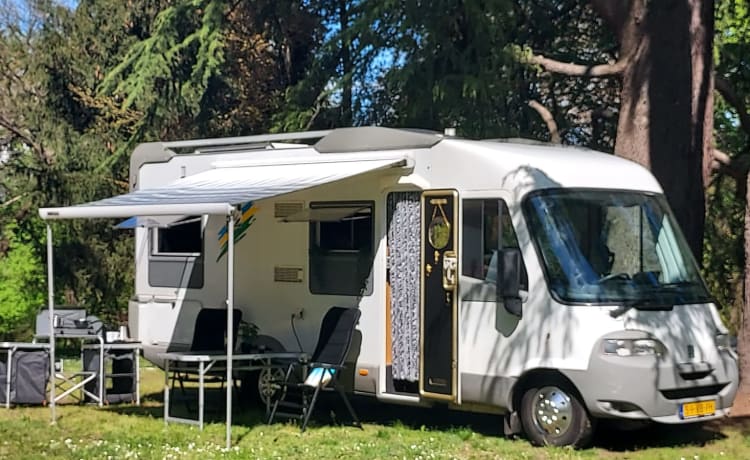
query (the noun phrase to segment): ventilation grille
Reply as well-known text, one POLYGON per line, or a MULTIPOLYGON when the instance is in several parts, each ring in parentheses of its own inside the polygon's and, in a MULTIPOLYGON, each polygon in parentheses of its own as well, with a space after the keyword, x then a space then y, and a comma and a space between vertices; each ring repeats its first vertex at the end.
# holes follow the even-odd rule
POLYGON ((304 201, 295 201, 293 202, 279 202, 275 203, 274 210, 274 214, 275 218, 284 218, 296 213, 300 212, 304 207, 304 201))
POLYGON ((664 397, 670 400, 689 398, 695 398, 716 395, 722 391, 727 384, 726 383, 695 387, 680 388, 676 389, 660 390, 664 397))
POLYGON ((274 282, 289 282, 298 283, 303 281, 303 271, 302 267, 276 266, 274 269, 274 282))

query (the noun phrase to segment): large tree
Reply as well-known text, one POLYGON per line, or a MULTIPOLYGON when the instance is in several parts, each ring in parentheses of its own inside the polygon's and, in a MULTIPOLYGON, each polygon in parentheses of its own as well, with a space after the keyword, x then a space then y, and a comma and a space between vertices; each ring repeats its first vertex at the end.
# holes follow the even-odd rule
POLYGON ((750 4, 745 0, 727 0, 717 4, 716 15, 717 24, 716 45, 716 88, 718 92, 715 128, 717 149, 713 164, 723 175, 718 176, 713 185, 713 201, 721 212, 713 213, 711 220, 713 239, 706 239, 710 246, 710 256, 706 258, 709 282, 728 284, 735 289, 730 289, 724 300, 735 305, 732 318, 737 326, 740 363, 740 388, 732 413, 740 415, 750 415, 750 210, 747 194, 749 189, 747 172, 750 161, 750 72, 747 57, 750 53, 750 4), (744 216, 744 233, 742 222, 744 216), (744 280, 744 296, 742 291, 744 280))
POLYGON ((705 203, 704 189, 712 156, 713 83, 712 76, 713 0, 682 1, 612 0, 591 0, 591 5, 616 38, 618 47, 610 62, 564 62, 553 55, 535 54, 527 60, 551 72, 582 78, 617 77, 621 83, 619 115, 614 153, 640 163, 652 170, 660 182, 693 251, 699 259, 702 252, 705 203))

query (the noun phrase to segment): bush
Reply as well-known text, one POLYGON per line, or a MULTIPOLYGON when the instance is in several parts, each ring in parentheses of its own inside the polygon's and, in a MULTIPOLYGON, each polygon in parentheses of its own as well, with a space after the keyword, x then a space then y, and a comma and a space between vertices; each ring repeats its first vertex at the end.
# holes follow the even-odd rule
POLYGON ((7 339, 20 339, 19 335, 30 328, 35 313, 44 302, 44 290, 45 282, 44 267, 31 242, 25 241, 18 237, 14 227, 6 227, 4 237, 8 244, 6 253, 0 256, 0 337, 7 339))

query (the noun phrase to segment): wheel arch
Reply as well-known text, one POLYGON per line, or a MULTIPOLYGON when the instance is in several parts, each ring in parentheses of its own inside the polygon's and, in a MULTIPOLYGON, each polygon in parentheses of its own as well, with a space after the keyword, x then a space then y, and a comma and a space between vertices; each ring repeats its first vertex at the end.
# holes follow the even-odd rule
POLYGON ((538 368, 526 371, 516 382, 511 391, 509 401, 509 411, 513 412, 519 410, 524 393, 529 389, 542 382, 547 383, 559 383, 568 387, 577 397, 587 411, 589 411, 585 401, 576 385, 566 376, 560 370, 549 368, 538 368))

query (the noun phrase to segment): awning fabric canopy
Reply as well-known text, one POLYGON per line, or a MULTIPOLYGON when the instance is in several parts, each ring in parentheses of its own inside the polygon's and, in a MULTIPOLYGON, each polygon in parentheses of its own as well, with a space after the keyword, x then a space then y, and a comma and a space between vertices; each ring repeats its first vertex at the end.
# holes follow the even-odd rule
POLYGON ((218 167, 180 179, 168 185, 141 190, 81 205, 57 208, 41 208, 38 213, 44 219, 103 218, 127 218, 133 216, 179 216, 209 214, 229 215, 234 205, 280 195, 340 180, 368 172, 404 163, 405 157, 400 155, 386 158, 353 158, 349 155, 344 161, 331 158, 315 158, 305 162, 296 157, 291 164, 261 164, 218 167))

